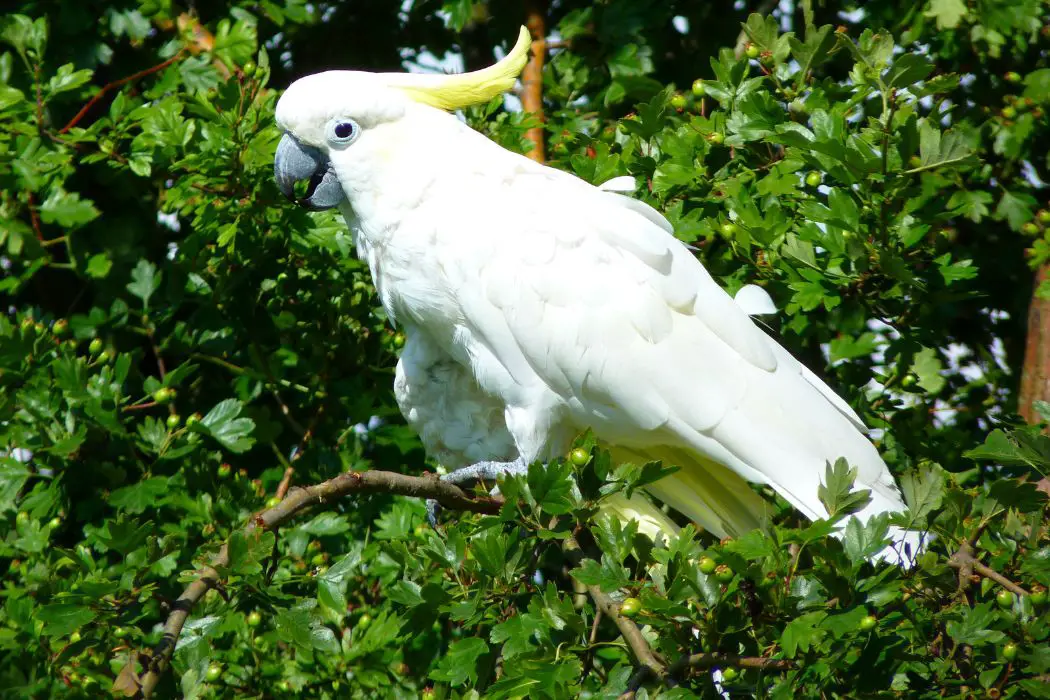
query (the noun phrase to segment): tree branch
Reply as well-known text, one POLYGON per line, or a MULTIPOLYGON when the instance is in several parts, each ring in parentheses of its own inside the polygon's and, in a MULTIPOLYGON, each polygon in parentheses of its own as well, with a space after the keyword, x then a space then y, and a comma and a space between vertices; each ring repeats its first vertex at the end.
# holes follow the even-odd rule
POLYGON ((1040 298, 1037 293, 1040 286, 1050 282, 1050 265, 1042 265, 1035 276, 1034 288, 1028 312, 1026 343, 1018 405, 1018 412, 1030 423, 1038 423, 1040 418, 1033 408, 1034 401, 1050 401, 1050 300, 1040 298))
MULTIPOLYGON (((641 667, 635 675, 639 685, 651 674, 662 681, 667 675, 665 667, 656 657, 637 625, 630 619, 619 614, 620 605, 596 585, 587 585, 586 587, 600 613, 611 619, 616 625, 641 667)), ((565 551, 574 565, 577 565, 586 558, 576 538, 571 536, 566 540, 565 551)))
MULTIPOLYGON (((545 46, 547 6, 546 0, 527 0, 526 5, 526 26, 530 32, 532 40, 531 49, 531 57, 521 76, 523 89, 521 95, 522 107, 525 112, 542 122, 544 118, 542 95, 542 74, 546 51, 545 46)), ((533 143, 534 148, 526 154, 531 159, 541 163, 545 161, 544 127, 540 125, 529 129, 526 133, 526 138, 533 143)))
MULTIPOLYGON (((419 498, 435 499, 447 509, 490 514, 498 513, 502 503, 501 499, 489 497, 472 497, 458 487, 440 479, 435 475, 413 476, 385 471, 346 472, 330 480, 312 486, 292 488, 284 499, 276 506, 258 514, 243 528, 243 532, 250 533, 258 529, 267 530, 275 529, 300 513, 316 505, 324 505, 348 495, 368 493, 388 493, 419 498)), ((146 673, 141 677, 136 697, 149 698, 167 669, 177 641, 193 607, 211 587, 218 585, 221 579, 218 569, 229 564, 228 546, 224 544, 209 565, 200 569, 198 578, 185 589, 175 602, 165 623, 163 636, 146 665, 146 673)))
POLYGON ((175 55, 161 63, 133 74, 124 78, 111 82, 101 88, 77 113, 58 133, 65 134, 74 127, 90 110, 96 104, 109 92, 128 83, 164 69, 181 59, 186 50, 180 49, 175 55))
POLYGON ((703 670, 714 668, 732 667, 750 669, 759 669, 783 671, 792 669, 796 666, 792 661, 784 659, 775 659, 763 657, 749 657, 717 652, 709 652, 683 656, 671 666, 668 672, 669 677, 677 677, 688 668, 703 670))
POLYGON ((948 561, 949 566, 959 571, 959 593, 964 593, 968 589, 974 574, 993 580, 1001 586, 1019 596, 1025 596, 1029 595, 1028 591, 988 566, 982 563, 974 556, 973 547, 969 542, 964 542, 948 561))

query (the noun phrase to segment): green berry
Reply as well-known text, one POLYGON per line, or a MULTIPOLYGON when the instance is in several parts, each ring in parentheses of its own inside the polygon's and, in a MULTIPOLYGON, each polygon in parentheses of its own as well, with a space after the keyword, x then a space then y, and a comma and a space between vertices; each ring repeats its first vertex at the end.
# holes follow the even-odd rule
POLYGON ((112 633, 114 637, 118 639, 122 639, 128 636, 129 632, 128 628, 121 626, 117 626, 112 629, 112 633))
POLYGON ((1046 603, 1048 598, 1046 588, 1039 585, 1034 585, 1031 590, 1030 599, 1033 605, 1040 606, 1046 603))
POLYGON ((232 474, 232 469, 230 465, 223 463, 217 469, 217 474, 219 478, 224 479, 228 478, 232 474))
POLYGON ((261 615, 258 611, 253 611, 247 615, 246 621, 247 625, 251 627, 256 627, 260 624, 262 619, 261 615))
POLYGON ((1014 83, 1019 83, 1022 79, 1021 75, 1015 71, 1010 71, 1005 73, 1004 77, 1007 82, 1014 83))
POLYGON ((711 557, 705 556, 700 558, 698 565, 699 570, 706 575, 711 575, 717 569, 717 563, 711 557))
POLYGON ((901 383, 901 387, 908 389, 912 388, 916 386, 918 382, 918 377, 913 373, 909 372, 902 378, 901 383))
POLYGON ((734 236, 738 229, 737 225, 731 222, 727 222, 721 225, 721 232, 724 236, 728 238, 734 236))
POLYGON ((1003 589, 996 594, 996 601, 999 606, 1004 609, 1008 609, 1012 607, 1015 598, 1014 594, 1010 591, 1003 589))
POLYGON ((53 323, 52 330, 53 334, 59 337, 64 337, 69 331, 68 321, 64 319, 58 319, 53 323))
POLYGON ((692 92, 694 96, 699 97, 704 97, 706 94, 706 88, 703 79, 696 79, 692 84, 692 92))
POLYGON ((731 581, 735 575, 732 569, 728 566, 724 564, 716 566, 714 573, 716 580, 722 583, 727 583, 731 581))
POLYGON ((1000 113, 1003 118, 1009 120, 1016 118, 1017 114, 1017 110, 1012 106, 1007 106, 1002 109, 1000 113))
POLYGON ((821 174, 815 171, 811 171, 806 175, 805 180, 806 185, 812 187, 816 187, 821 184, 823 179, 821 174))
POLYGON ((189 427, 195 425, 199 423, 201 419, 201 415, 199 413, 195 413, 191 415, 186 419, 186 426, 189 427))
POLYGON ((62 518, 55 516, 49 521, 48 525, 50 529, 55 529, 61 526, 62 522, 62 518))
POLYGON ((721 145, 724 141, 724 135, 720 132, 712 132, 706 137, 709 142, 716 145, 721 145))
POLYGON ((357 622, 355 626, 364 631, 371 625, 372 621, 372 617, 367 613, 363 613, 357 622))
POLYGON ((739 672, 736 668, 732 667, 729 667, 722 669, 722 680, 727 683, 731 683, 736 680, 739 676, 739 672))
POLYGON ((115 355, 112 349, 106 348, 99 355, 98 359, 104 363, 108 363, 113 359, 115 355))
POLYGON ((1040 223, 1050 224, 1050 210, 1042 209, 1037 212, 1037 218, 1040 223))
POLYGON ((670 105, 675 109, 680 111, 685 109, 688 103, 687 99, 684 94, 679 93, 675 93, 670 100, 670 105))
POLYGON ((761 52, 760 48, 753 44, 748 44, 745 49, 745 53, 748 58, 758 58, 761 52))
POLYGON ((312 566, 320 566, 324 564, 327 559, 327 555, 324 553, 319 553, 312 557, 311 562, 312 566))
POLYGON ((1002 653, 1003 658, 1007 661, 1013 661, 1017 657, 1019 649, 1016 643, 1010 642, 1003 646, 1002 653))
POLYGON ((155 402, 159 404, 163 404, 167 403, 173 399, 175 395, 175 391, 167 387, 162 387, 153 392, 152 397, 155 402))
POLYGON ((633 617, 641 611, 641 603, 639 599, 632 597, 628 597, 622 601, 619 611, 620 614, 627 617, 633 617))
POLYGON ((250 77, 254 75, 257 67, 255 61, 248 61, 243 67, 242 69, 245 76, 250 77))
POLYGON ((920 167, 922 163, 921 159, 918 155, 914 155, 909 158, 908 163, 910 167, 915 168, 920 167))
POLYGON ((219 679, 222 674, 222 666, 216 663, 211 663, 206 670, 205 677, 208 682, 213 682, 219 679))
POLYGON ((859 627, 861 631, 869 631, 875 628, 877 624, 877 619, 871 615, 867 615, 860 620, 859 627))
POLYGON ((16 524, 26 524, 29 520, 29 514, 25 511, 19 511, 16 516, 16 524))
POLYGON ((280 504, 281 499, 276 496, 271 496, 266 502, 266 508, 273 508, 280 504))
POLYGON ((166 420, 166 425, 170 430, 174 430, 178 428, 181 422, 181 417, 177 414, 170 414, 166 420))
POLYGON ((82 637, 79 631, 75 631, 70 635, 69 642, 71 644, 76 644, 81 641, 82 637))
POLYGON ((307 545, 307 550, 311 552, 317 552, 321 550, 323 546, 321 542, 317 540, 313 540, 307 545))
POLYGON ((1040 231, 1039 227, 1036 223, 1032 222, 1027 222, 1022 225, 1022 232, 1027 235, 1033 236, 1038 235, 1040 231))
POLYGON ((585 466, 590 459, 590 455, 588 451, 582 448, 574 448, 570 454, 570 460, 575 466, 580 467, 585 466))

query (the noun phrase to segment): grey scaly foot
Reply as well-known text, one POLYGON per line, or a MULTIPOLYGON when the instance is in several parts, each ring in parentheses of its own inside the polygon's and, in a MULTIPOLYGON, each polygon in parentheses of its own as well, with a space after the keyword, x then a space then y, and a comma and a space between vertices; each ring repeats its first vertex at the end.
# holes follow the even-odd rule
MULTIPOLYGON (((523 475, 527 473, 528 465, 520 458, 510 462, 483 461, 463 467, 441 476, 441 480, 462 487, 479 482, 494 482, 500 477, 507 475, 523 475)), ((431 527, 437 529, 437 517, 441 509, 440 504, 435 500, 429 498, 426 502, 427 520, 431 527)), ((494 494, 498 493, 498 489, 494 489, 494 494)))

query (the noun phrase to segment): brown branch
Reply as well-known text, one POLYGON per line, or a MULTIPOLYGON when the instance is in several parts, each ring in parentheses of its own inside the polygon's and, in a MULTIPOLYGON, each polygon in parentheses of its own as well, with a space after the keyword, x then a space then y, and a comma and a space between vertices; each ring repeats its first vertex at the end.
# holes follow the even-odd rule
POLYGON ((958 570, 959 574, 959 594, 964 594, 973 582, 975 576, 982 576, 996 582, 1001 586, 1019 596, 1025 596, 1030 595, 1026 590, 993 569, 982 563, 974 555, 973 546, 968 542, 963 542, 959 549, 948 559, 948 565, 958 570))
POLYGON ((27 191, 27 198, 28 208, 30 215, 31 224, 35 235, 39 241, 43 242, 44 238, 38 213, 37 212, 35 198, 32 191, 27 191))
MULTIPOLYGON (((502 499, 487 497, 472 497, 458 487, 439 479, 436 475, 412 476, 394 472, 370 471, 344 473, 330 480, 311 486, 293 488, 277 506, 263 511, 251 519, 243 529, 245 534, 261 529, 274 530, 300 513, 316 505, 326 505, 347 495, 370 493, 388 493, 419 498, 436 499, 444 508, 488 514, 498 514, 502 499)), ((167 669, 177 641, 193 607, 210 588, 220 585, 222 577, 218 569, 229 564, 228 546, 224 544, 209 565, 200 569, 198 578, 185 589, 172 606, 172 611, 165 622, 163 636, 146 665, 146 672, 140 679, 136 697, 149 698, 167 669)))
POLYGON ((1035 294, 1042 284, 1050 285, 1050 265, 1045 264, 1039 268, 1035 278, 1035 284, 1028 314, 1026 343, 1018 405, 1018 412, 1030 423, 1038 423, 1040 418, 1033 407, 1034 401, 1050 401, 1050 300, 1040 298, 1035 294))
POLYGON ((668 674, 672 677, 677 677, 687 669, 705 670, 713 668, 732 667, 748 669, 759 669, 783 671, 793 669, 795 665, 791 660, 760 657, 750 657, 718 652, 709 652, 683 656, 670 667, 668 674))
POLYGON ((542 92, 543 70, 546 51, 546 32, 547 0, 526 0, 526 25, 532 37, 531 57, 522 74, 521 79, 523 88, 521 98, 523 111, 542 122, 526 131, 526 138, 533 143, 533 149, 526 155, 533 160, 541 163, 545 162, 544 130, 542 123, 544 118, 542 92))
MULTIPOLYGON (((635 676, 639 677, 639 684, 651 674, 662 681, 666 676, 666 668, 657 658, 636 624, 630 619, 619 614, 620 604, 614 600, 597 585, 587 585, 586 587, 598 610, 615 623, 638 663, 641 667, 635 676)), ((575 537, 571 536, 565 541, 565 551, 574 565, 577 565, 586 558, 575 537)))
POLYGON ((90 109, 100 101, 105 94, 126 84, 164 69, 181 59, 186 50, 180 49, 175 55, 161 63, 133 74, 124 78, 111 82, 102 87, 77 113, 58 133, 65 134, 74 127, 87 113, 90 109))

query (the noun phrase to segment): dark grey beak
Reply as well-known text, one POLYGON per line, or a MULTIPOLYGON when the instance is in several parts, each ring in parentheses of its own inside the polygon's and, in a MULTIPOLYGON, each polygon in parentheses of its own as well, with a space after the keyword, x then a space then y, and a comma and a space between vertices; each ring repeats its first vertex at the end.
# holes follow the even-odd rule
POLYGON ((302 144, 286 132, 280 141, 276 151, 274 166, 274 176, 279 189, 290 200, 310 210, 323 210, 336 206, 346 197, 329 160, 323 152, 313 147, 302 144), (305 191, 301 197, 297 196, 295 189, 296 184, 304 181, 308 182, 305 191))

